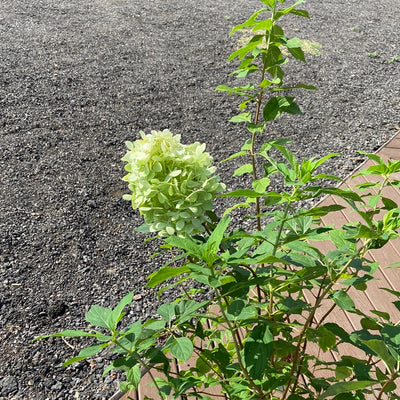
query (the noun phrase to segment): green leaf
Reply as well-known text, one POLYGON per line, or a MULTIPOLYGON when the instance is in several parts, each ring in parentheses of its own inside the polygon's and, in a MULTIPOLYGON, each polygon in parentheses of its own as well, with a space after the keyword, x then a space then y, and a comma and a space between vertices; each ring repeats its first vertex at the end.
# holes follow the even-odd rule
POLYGON ((329 330, 323 326, 320 326, 318 330, 318 331, 320 335, 318 339, 318 342, 319 346, 323 352, 325 352, 333 348, 336 344, 336 335, 334 334, 329 330))
POLYGON ((398 206, 394 201, 388 198, 384 197, 381 198, 383 205, 384 203, 384 208, 387 210, 391 210, 397 208, 398 206))
POLYGON ((242 308, 242 304, 240 304, 241 300, 238 299, 233 302, 229 306, 227 312, 228 310, 227 317, 231 320, 235 320, 237 321, 244 320, 252 318, 256 315, 257 315, 257 311, 256 307, 252 306, 247 306, 247 305, 242 308))
POLYGON ((265 125, 264 123, 260 124, 257 124, 249 123, 247 126, 248 131, 251 133, 257 133, 262 134, 265 129, 265 125))
POLYGON ((126 372, 126 377, 128 381, 132 384, 135 389, 137 389, 139 385, 141 378, 141 370, 139 365, 135 365, 127 371, 126 372))
POLYGON ((113 330, 114 330, 118 327, 117 326, 118 323, 125 314, 121 313, 125 307, 126 306, 131 304, 133 297, 133 291, 132 291, 122 298, 118 305, 112 310, 110 317, 110 322, 113 326, 113 330))
POLYGON ((381 334, 386 344, 390 349, 393 356, 399 361, 400 361, 400 327, 398 326, 390 325, 388 324, 384 326, 385 327, 381 330, 381 334))
POLYGON ((355 309, 355 305, 353 301, 347 293, 341 290, 337 290, 339 291, 336 291, 330 296, 338 307, 346 311, 353 310, 355 309))
POLYGON ((292 14, 303 17, 307 18, 311 18, 309 16, 309 14, 306 10, 294 9, 293 9, 289 12, 292 14))
POLYGON ((271 121, 276 119, 284 112, 292 114, 303 114, 298 106, 294 101, 294 97, 280 96, 272 97, 267 103, 264 107, 263 111, 264 121, 271 121))
POLYGON ((271 142, 270 142, 273 146, 274 147, 280 151, 280 152, 285 158, 296 173, 300 172, 299 171, 299 164, 295 156, 294 155, 286 146, 279 143, 280 142, 276 143, 273 141, 271 142))
POLYGON ((225 232, 232 218, 228 217, 223 217, 219 222, 208 239, 205 245, 205 249, 206 254, 210 253, 212 254, 216 254, 223 238, 225 232))
POLYGON ((387 321, 390 321, 390 317, 389 313, 376 310, 371 310, 371 314, 372 313, 382 318, 387 321))
POLYGON ((284 197, 279 193, 271 191, 267 192, 269 193, 266 193, 264 205, 267 206, 278 204, 284 201, 284 197))
POLYGON ((94 326, 99 326, 113 331, 114 325, 112 322, 112 310, 96 305, 92 305, 90 309, 86 314, 86 321, 94 326))
POLYGON ((279 85, 281 82, 282 81, 278 78, 277 78, 273 80, 265 79, 260 83, 260 87, 264 89, 265 88, 275 84, 275 85, 279 85))
POLYGON ((260 193, 264 193, 266 192, 266 188, 268 187, 270 183, 270 179, 268 177, 264 177, 264 178, 253 180, 252 185, 253 189, 257 192, 260 193))
POLYGON ((39 340, 46 338, 53 337, 95 337, 99 335, 95 333, 91 333, 81 330, 65 330, 60 332, 52 334, 39 336, 33 339, 34 341, 39 340))
POLYGON ((376 339, 373 339, 369 340, 362 340, 360 341, 370 349, 376 353, 379 358, 383 361, 390 371, 392 371, 395 367, 397 362, 395 358, 390 354, 383 340, 376 339))
POLYGON ((246 340, 244 348, 244 354, 245 362, 250 374, 253 379, 261 379, 265 372, 266 367, 269 363, 269 359, 272 353, 273 347, 272 343, 273 341, 273 336, 269 329, 266 325, 256 325, 253 330, 250 337, 246 340))
MULTIPOLYGON (((385 164, 382 158, 377 155, 378 154, 371 153, 367 153, 363 151, 359 150, 358 153, 359 153, 366 156, 371 160, 376 162, 376 163, 380 165, 384 165, 385 164)), ((361 171, 362 172, 366 170, 361 171)))
POLYGON ((172 320, 175 316, 175 306, 174 304, 164 303, 157 309, 157 313, 161 316, 163 320, 167 321, 168 323, 172 321, 172 320))
POLYGON ((179 338, 175 338, 170 346, 170 350, 172 355, 177 359, 184 362, 188 360, 191 356, 193 352, 193 345, 190 339, 189 339, 185 337, 177 337, 179 338))
POLYGON ((306 57, 305 59, 304 53, 301 47, 288 47, 289 52, 296 60, 300 60, 301 61, 306 62, 306 57))
POLYGON ((201 376, 206 374, 211 370, 211 366, 206 362, 204 360, 202 357, 198 357, 196 360, 196 368, 198 372, 201 376))
POLYGON ((379 330, 381 327, 375 320, 369 317, 364 317, 366 318, 362 318, 360 322, 363 329, 370 330, 379 330))
POLYGON ((242 113, 233 117, 228 121, 234 123, 246 122, 250 122, 251 120, 251 113, 249 112, 245 112, 247 113, 242 113))
POLYGON ((132 334, 137 338, 139 337, 141 332, 142 332, 142 324, 140 319, 127 326, 124 330, 124 334, 132 334))
POLYGON ((232 302, 229 305, 227 309, 227 314, 234 317, 239 316, 242 311, 246 305, 246 302, 243 300, 241 299, 237 299, 232 302))
POLYGON ((202 246, 197 244, 195 241, 188 237, 187 238, 183 238, 175 236, 171 236, 165 239, 164 239, 166 243, 173 246, 184 250, 189 254, 197 257, 200 258, 202 257, 202 246))
MULTIPOLYGON (((297 15, 304 16, 307 16, 305 15, 304 15, 304 11, 301 10, 298 10, 296 11, 301 13, 300 14, 296 14, 295 9, 296 6, 305 2, 305 0, 298 0, 297 2, 290 7, 279 10, 275 15, 275 20, 276 20, 280 18, 284 15, 288 13, 292 13, 297 15), (302 11, 302 14, 301 12, 302 11)), ((283 3, 282 0, 281 2, 283 3)))
POLYGON ((219 195, 217 196, 220 197, 246 197, 253 198, 260 197, 264 197, 267 195, 259 193, 258 193, 249 189, 240 189, 227 193, 219 195))
POLYGON ((304 53, 301 47, 301 43, 299 39, 295 38, 288 40, 285 44, 288 49, 290 53, 294 58, 304 62, 306 61, 304 53))
POLYGON ((333 212, 339 211, 345 209, 345 207, 340 205, 334 204, 327 206, 316 207, 312 208, 309 210, 304 211, 301 215, 307 216, 308 215, 310 216, 321 217, 333 212))
POLYGON ((248 174, 252 174, 253 172, 253 166, 250 164, 244 164, 235 170, 233 176, 241 176, 247 173, 248 174))
POLYGON ((335 370, 335 376, 338 381, 344 380, 351 376, 352 372, 353 372, 351 367, 345 366, 337 366, 335 370))
POLYGON ((188 301, 184 301, 183 304, 183 311, 179 317, 179 322, 182 323, 192 319, 192 318, 196 317, 195 313, 201 308, 202 308, 208 304, 208 301, 205 301, 198 303, 196 301, 190 300, 188 301))
POLYGON ((228 93, 228 95, 232 93, 233 92, 232 88, 227 86, 228 85, 220 85, 215 88, 215 91, 227 91, 228 93))
POLYGON ((374 381, 349 381, 345 382, 338 382, 330 385, 324 393, 318 397, 318 400, 321 400, 334 395, 342 393, 347 393, 363 389, 373 385, 377 383, 374 381))
POLYGON ((171 278, 182 274, 190 272, 190 269, 186 266, 184 265, 180 267, 170 267, 166 266, 161 268, 157 271, 148 276, 149 281, 146 286, 147 287, 153 288, 161 283, 162 283, 171 278))
POLYGON ((63 366, 68 366, 74 363, 88 358, 97 354, 101 351, 106 347, 109 346, 109 343, 104 343, 102 344, 94 345, 83 349, 80 351, 77 357, 70 358, 70 359, 63 363, 63 366))
POLYGON ((241 151, 239 152, 238 152, 221 161, 221 163, 224 162, 240 157, 244 156, 249 154, 248 151, 241 151))
POLYGON ((293 86, 282 86, 271 89, 273 91, 289 90, 296 89, 316 90, 318 88, 312 85, 308 85, 300 83, 293 86))
POLYGON ((254 13, 250 18, 243 23, 235 26, 231 31, 229 35, 230 36, 235 32, 242 29, 246 27, 251 27, 255 25, 257 17, 262 13, 266 11, 271 11, 267 8, 263 8, 254 13))

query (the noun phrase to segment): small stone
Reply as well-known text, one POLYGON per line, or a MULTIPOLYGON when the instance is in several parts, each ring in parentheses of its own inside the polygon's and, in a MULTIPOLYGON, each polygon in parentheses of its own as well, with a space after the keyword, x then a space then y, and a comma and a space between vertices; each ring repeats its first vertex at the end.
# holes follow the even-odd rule
POLYGON ((14 393, 18 391, 18 382, 16 378, 12 376, 5 376, 0 382, 1 391, 1 395, 4 396, 14 393))
POLYGON ((43 381, 44 386, 49 389, 53 386, 53 382, 54 382, 53 380, 49 378, 45 378, 43 381))
POLYGON ((63 387, 62 383, 60 382, 56 382, 55 384, 51 386, 51 390, 54 391, 61 391, 63 387))

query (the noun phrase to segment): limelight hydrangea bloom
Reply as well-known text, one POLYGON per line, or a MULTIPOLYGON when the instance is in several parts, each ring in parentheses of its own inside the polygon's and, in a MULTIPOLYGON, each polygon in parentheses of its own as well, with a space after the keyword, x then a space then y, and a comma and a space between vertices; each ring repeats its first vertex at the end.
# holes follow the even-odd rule
POLYGON ((121 160, 127 162, 125 169, 128 173, 123 179, 127 181, 132 194, 123 196, 126 200, 131 200, 133 209, 138 209, 143 216, 151 232, 158 232, 162 236, 174 235, 183 236, 204 231, 203 223, 207 220, 206 211, 212 210, 213 206, 212 201, 216 194, 224 190, 225 186, 219 182, 219 176, 214 175, 216 168, 212 166, 212 158, 209 153, 205 152, 205 144, 196 143, 185 145, 180 143, 180 135, 174 135, 168 130, 154 131, 150 134, 140 133, 142 139, 132 142, 125 142, 129 150, 121 160))

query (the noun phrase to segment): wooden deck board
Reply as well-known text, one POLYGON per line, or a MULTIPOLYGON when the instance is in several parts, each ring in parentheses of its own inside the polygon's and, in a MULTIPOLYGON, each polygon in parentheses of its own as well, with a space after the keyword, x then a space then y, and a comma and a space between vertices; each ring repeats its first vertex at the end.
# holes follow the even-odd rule
MULTIPOLYGON (((370 256, 373 260, 378 261, 380 265, 374 276, 376 279, 370 282, 368 290, 364 292, 351 288, 351 295, 357 306, 363 309, 367 314, 371 310, 376 310, 389 312, 394 321, 400 320, 400 312, 393 306, 394 296, 379 288, 384 287, 400 291, 400 273, 398 269, 389 269, 384 268, 394 262, 400 261, 400 238, 387 245, 382 249, 373 250, 370 256)), ((330 196, 323 201, 320 205, 338 204, 346 206, 346 209, 329 215, 322 218, 323 224, 338 226, 351 221, 361 221, 360 216, 355 212, 347 207, 347 204, 341 200, 330 196)), ((155 398, 154 388, 150 384, 149 377, 145 376, 142 381, 139 390, 118 396, 113 396, 113 400, 126 400, 130 399, 143 400, 146 395, 155 398)), ((385 160, 400 160, 400 132, 375 153, 385 160)), ((340 325, 345 328, 354 329, 360 328, 359 318, 353 314, 337 309, 333 313, 330 320, 340 321, 340 325)), ((360 169, 359 167, 342 185, 342 187, 353 186, 369 181, 376 182, 380 178, 373 175, 367 177, 361 176, 354 177, 360 169)), ((400 188, 387 188, 384 195, 400 204, 400 188)), ((327 301, 322 307, 319 316, 322 317, 324 311, 331 307, 327 301)), ((328 243, 322 245, 321 250, 328 251, 333 249, 328 243)), ((360 166, 363 169, 373 164, 370 160, 360 166)), ((357 356, 358 354, 352 346, 351 350, 353 355, 357 356)), ((398 173, 396 179, 400 179, 400 173, 398 173)), ((348 349, 341 347, 346 351, 348 349)), ((334 357, 332 353, 330 357, 334 357)))

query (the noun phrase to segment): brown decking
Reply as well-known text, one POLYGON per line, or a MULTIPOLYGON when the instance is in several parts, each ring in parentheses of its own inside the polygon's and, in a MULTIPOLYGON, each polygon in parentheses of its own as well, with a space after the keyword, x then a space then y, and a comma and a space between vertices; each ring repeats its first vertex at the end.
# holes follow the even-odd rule
MULTIPOLYGON (((370 258, 378 262, 380 266, 374 275, 376 279, 370 282, 368 290, 364 292, 356 290, 352 288, 350 294, 357 307, 362 309, 366 314, 371 310, 385 311, 389 313, 393 321, 400 321, 400 312, 393 306, 394 296, 379 288, 383 287, 395 290, 400 291, 400 273, 398 269, 389 269, 385 267, 391 264, 400 261, 400 239, 397 239, 388 244, 382 249, 375 250, 370 253, 370 258)), ((145 375, 142 380, 138 391, 129 392, 128 394, 116 394, 111 400, 126 400, 130 399, 139 400, 144 400, 146 395, 152 398, 157 399, 161 398, 155 392, 149 376, 145 375)), ((322 218, 324 224, 329 225, 340 226, 348 222, 357 220, 358 214, 348 208, 341 211, 330 214, 322 218)), ((400 132, 382 147, 376 154, 386 160, 400 160, 400 132)), ((359 319, 356 315, 337 309, 333 313, 329 319, 340 323, 343 328, 356 329, 360 327, 359 319)), ((358 170, 343 183, 341 187, 354 186, 372 179, 378 179, 371 175, 366 178, 361 176, 354 178, 358 170)), ((384 193, 386 197, 393 199, 396 203, 400 201, 400 190, 397 188, 387 188, 384 193)), ((320 205, 338 204, 347 205, 333 197, 329 197, 322 201, 320 205)), ((319 246, 321 250, 332 250, 326 245, 319 246)), ((374 163, 369 161, 360 167, 365 168, 374 163)), ((178 364, 175 363, 175 367, 179 368, 178 364)))

